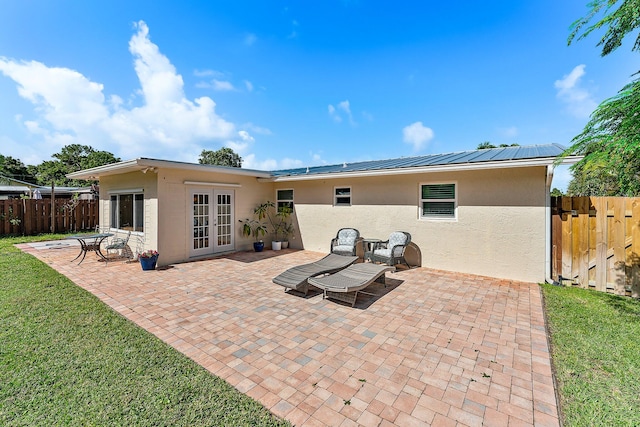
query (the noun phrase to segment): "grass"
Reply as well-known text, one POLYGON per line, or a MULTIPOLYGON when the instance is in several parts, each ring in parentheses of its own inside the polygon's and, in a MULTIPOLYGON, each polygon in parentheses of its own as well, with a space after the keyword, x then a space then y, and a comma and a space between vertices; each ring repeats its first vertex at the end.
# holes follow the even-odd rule
POLYGON ((640 420, 640 301, 625 297, 577 288, 543 285, 545 304, 551 335, 553 361, 558 381, 561 404, 565 426, 639 426, 640 420))
POLYGON ((47 235, 33 238, 0 238, 0 426, 99 425, 181 426, 284 426, 289 424, 275 417, 257 402, 242 394, 157 338, 127 320, 45 264, 15 248, 13 244, 26 241, 49 240, 62 236, 47 235))

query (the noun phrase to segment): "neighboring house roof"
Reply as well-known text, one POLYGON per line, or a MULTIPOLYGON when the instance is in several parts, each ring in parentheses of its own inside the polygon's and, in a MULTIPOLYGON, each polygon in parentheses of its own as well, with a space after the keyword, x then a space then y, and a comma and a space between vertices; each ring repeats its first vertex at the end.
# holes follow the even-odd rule
MULTIPOLYGON (((142 158, 102 166, 72 173, 66 176, 75 179, 94 179, 104 176, 137 171, 148 172, 163 168, 181 169, 218 172, 236 175, 254 176, 262 181, 281 181, 328 178, 337 178, 343 176, 361 176, 408 173, 513 167, 542 166, 552 165, 565 150, 564 146, 557 144, 519 146, 488 149, 482 149, 451 153, 358 162, 271 171, 262 171, 249 169, 142 158)), ((581 157, 571 156, 564 159, 563 163, 573 163, 581 157)))
POLYGON ((0 175, 0 182, 3 183, 2 188, 9 187, 14 187, 19 186, 17 187, 35 188, 40 187, 39 185, 30 183, 25 181, 23 181, 13 178, 2 175, 0 175), (9 184, 4 184, 7 183, 9 184))

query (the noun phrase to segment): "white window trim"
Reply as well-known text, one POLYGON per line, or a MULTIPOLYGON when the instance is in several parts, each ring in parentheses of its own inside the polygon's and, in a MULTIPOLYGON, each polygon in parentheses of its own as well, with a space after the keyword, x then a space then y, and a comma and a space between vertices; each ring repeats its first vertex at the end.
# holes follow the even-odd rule
POLYGON ((421 221, 452 222, 457 222, 458 218, 458 181, 438 181, 436 182, 423 182, 419 183, 418 188, 418 219, 421 221), (445 218, 441 217, 432 217, 423 215, 423 202, 428 200, 448 202, 453 201, 454 203, 454 216, 445 218), (453 184, 455 190, 454 199, 422 199, 422 187, 425 185, 443 185, 446 184, 453 184))
POLYGON ((295 196, 295 192, 293 188, 277 188, 276 191, 275 197, 276 201, 276 209, 277 209, 280 202, 290 202, 293 208, 292 211, 295 209, 295 201, 294 203, 295 196), (280 191, 290 191, 294 194, 292 199, 279 199, 278 196, 278 192, 280 191))
MULTIPOLYGON (((133 192, 130 190, 116 190, 108 192, 109 196, 109 227, 110 231, 127 232, 131 231, 131 235, 144 235, 144 223, 145 219, 143 214, 143 231, 131 230, 126 230, 118 227, 121 225, 119 223, 117 227, 112 226, 111 221, 113 217, 111 196, 118 196, 116 204, 116 211, 119 211, 120 201, 120 195, 127 194, 133 194, 134 210, 133 215, 135 220, 135 195, 142 195, 143 213, 145 209, 145 202, 143 189, 134 189, 133 192)), ((134 227, 138 224, 134 224, 134 227)))
POLYGON ((333 191, 333 206, 338 207, 347 207, 352 206, 352 187, 350 186, 334 186, 333 191), (348 204, 342 203, 338 203, 337 201, 338 197, 347 197, 345 196, 339 196, 335 193, 337 189, 348 189, 349 191, 349 202, 348 204))
POLYGON ((121 194, 134 193, 132 194, 139 193, 144 193, 144 189, 142 188, 135 188, 133 189, 117 189, 109 190, 108 189, 107 194, 111 195, 112 194, 121 194))

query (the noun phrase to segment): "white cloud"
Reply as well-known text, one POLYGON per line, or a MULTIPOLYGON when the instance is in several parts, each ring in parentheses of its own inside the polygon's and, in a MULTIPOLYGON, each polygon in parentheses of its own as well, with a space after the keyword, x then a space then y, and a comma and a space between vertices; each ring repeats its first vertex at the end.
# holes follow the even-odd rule
POLYGON ((252 92, 254 90, 254 86, 253 85, 250 81, 246 80, 244 80, 244 82, 246 89, 248 92, 252 92))
POLYGON ((328 107, 328 111, 329 115, 333 120, 337 122, 341 122, 342 120, 342 119, 336 112, 336 110, 334 106, 333 105, 329 105, 328 107))
POLYGON ((582 77, 586 74, 585 69, 586 65, 582 64, 577 66, 568 74, 561 79, 555 81, 554 86, 557 91, 557 96, 566 106, 569 113, 578 118, 585 118, 589 116, 597 106, 592 94, 589 90, 582 87, 581 82, 582 77))
POLYGON ((199 70, 197 69, 193 71, 193 75, 197 77, 222 77, 224 74, 218 71, 214 70, 207 69, 205 70, 199 70))
POLYGON ((217 91, 230 91, 235 90, 233 86, 230 82, 226 81, 222 81, 214 79, 212 82, 212 88, 217 91))
POLYGON ((242 141, 253 142, 254 142, 254 138, 246 131, 242 130, 238 132, 238 134, 240 137, 242 141))
POLYGON ((264 135, 272 135, 272 133, 270 129, 263 127, 258 126, 250 122, 243 125, 241 126, 245 129, 248 129, 254 133, 264 135))
POLYGON ((425 127, 421 121, 419 121, 414 123, 403 128, 403 142, 413 145, 415 151, 421 150, 427 143, 433 139, 435 135, 432 129, 428 127, 425 127))
POLYGON ((330 104, 328 107, 328 111, 331 118, 332 118, 337 122, 342 122, 344 116, 347 118, 350 124, 355 126, 357 124, 354 120, 351 110, 350 103, 347 99, 337 104, 337 108, 330 104))
POLYGON ((136 31, 129 43, 129 49, 134 59, 134 67, 140 83, 141 104, 124 109, 121 97, 114 96, 105 98, 103 85, 90 80, 78 72, 67 68, 49 67, 37 61, 18 61, 0 57, 0 72, 16 82, 20 96, 34 103, 36 118, 24 121, 25 127, 35 136, 42 138, 47 152, 55 152, 63 145, 72 143, 91 144, 94 148, 108 151, 125 158, 143 155, 176 159, 190 159, 200 151, 200 144, 204 141, 218 140, 222 142, 237 135, 235 125, 219 116, 215 110, 216 104, 210 97, 202 97, 190 100, 185 97, 183 80, 169 60, 150 39, 147 25, 141 21, 135 25, 136 31))

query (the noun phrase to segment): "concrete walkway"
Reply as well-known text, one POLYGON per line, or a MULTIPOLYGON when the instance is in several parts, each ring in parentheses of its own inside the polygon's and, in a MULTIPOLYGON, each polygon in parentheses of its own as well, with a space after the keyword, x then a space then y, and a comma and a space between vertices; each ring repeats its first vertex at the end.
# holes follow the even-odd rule
POLYGON ((539 286, 531 284, 418 268, 387 275, 387 289, 381 286, 369 288, 382 296, 359 296, 355 308, 331 301, 312 291, 307 298, 288 293, 270 280, 288 267, 321 259, 324 254, 292 250, 238 253, 209 260, 174 265, 166 269, 143 272, 137 263, 113 262, 106 265, 90 253, 80 266, 70 262, 79 248, 26 243, 20 248, 41 259, 132 321, 141 326, 296 426, 533 426, 559 426, 559 421, 539 286))

